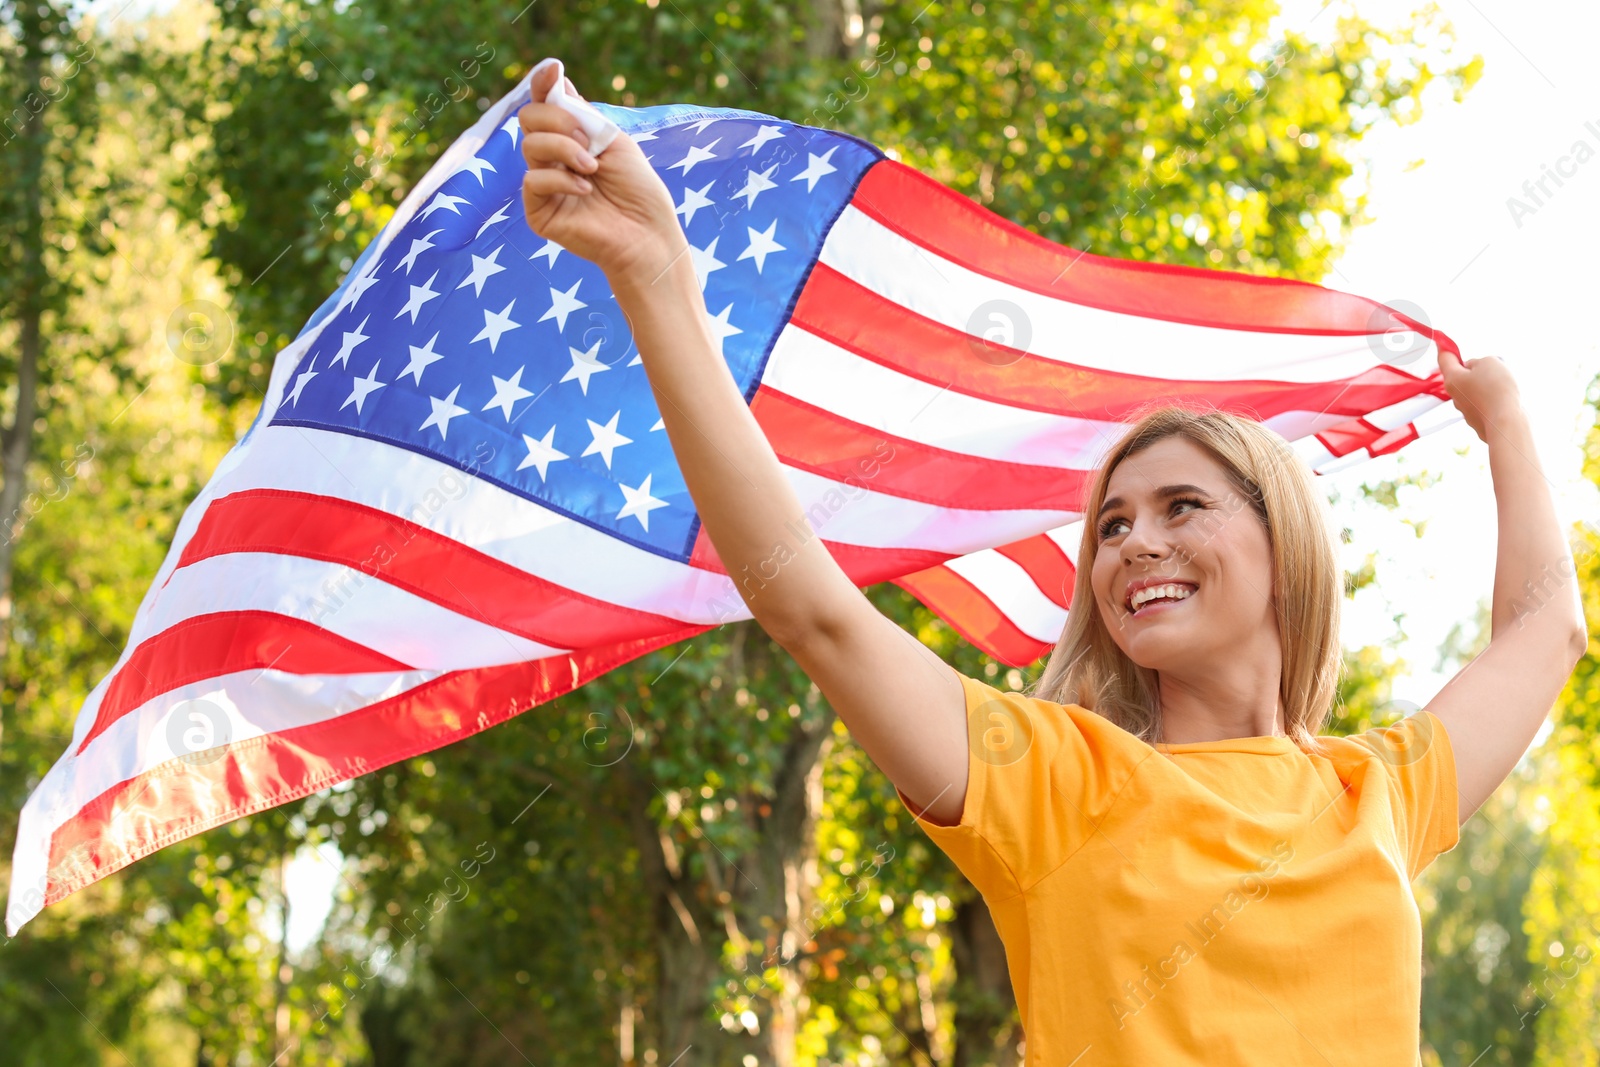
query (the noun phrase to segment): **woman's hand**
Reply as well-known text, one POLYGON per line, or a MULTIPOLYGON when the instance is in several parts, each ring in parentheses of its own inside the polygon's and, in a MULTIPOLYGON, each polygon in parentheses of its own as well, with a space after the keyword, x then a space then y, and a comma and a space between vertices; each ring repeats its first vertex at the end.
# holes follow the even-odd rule
MULTIPOLYGON (((669 191, 629 135, 621 132, 598 158, 587 152, 588 138, 575 117, 555 104, 535 102, 525 106, 517 113, 523 134, 522 149, 529 168, 523 180, 524 209, 531 230, 601 267, 613 281, 621 274, 660 272, 686 245, 669 191)), ((542 98, 554 84, 558 65, 552 64, 530 85, 535 99, 542 98)), ((578 96, 569 79, 565 88, 578 96)))
POLYGON ((1464 362, 1454 353, 1441 348, 1439 356, 1439 366, 1447 392, 1469 426, 1487 444, 1489 430, 1496 424, 1520 414, 1521 407, 1519 390, 1509 369, 1501 359, 1493 356, 1477 358, 1464 362))

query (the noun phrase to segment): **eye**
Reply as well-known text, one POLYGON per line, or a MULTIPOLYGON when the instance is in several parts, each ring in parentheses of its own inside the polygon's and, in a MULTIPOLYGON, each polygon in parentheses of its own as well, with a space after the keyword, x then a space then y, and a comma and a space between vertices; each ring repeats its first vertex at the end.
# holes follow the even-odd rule
MULTIPOLYGON (((1114 535, 1116 525, 1123 524, 1126 520, 1113 516, 1103 521, 1098 528, 1098 534, 1102 540, 1114 535)), ((1194 497, 1183 496, 1173 498, 1169 505, 1169 511, 1181 504, 1189 504, 1196 508, 1205 508, 1204 502, 1194 497)))

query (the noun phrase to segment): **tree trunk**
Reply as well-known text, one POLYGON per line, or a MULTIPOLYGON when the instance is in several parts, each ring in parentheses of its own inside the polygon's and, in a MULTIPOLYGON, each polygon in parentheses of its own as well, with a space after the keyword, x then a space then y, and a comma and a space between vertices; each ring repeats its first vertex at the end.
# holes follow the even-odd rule
POLYGON ((745 927, 759 929, 764 947, 762 961, 750 961, 752 973, 760 973, 760 963, 768 959, 778 970, 780 992, 759 1015, 768 1041, 762 1064, 793 1067, 805 984, 797 963, 813 933, 806 919, 811 914, 818 879, 814 824, 822 803, 821 765, 831 742, 832 710, 805 726, 797 724, 785 748, 784 761, 777 773, 770 815, 758 819, 762 830, 752 885, 746 880, 739 910, 745 918, 745 927))
MULTIPOLYGON (((23 102, 27 113, 21 129, 22 163, 15 176, 22 203, 20 235, 22 269, 18 296, 19 346, 17 361, 17 392, 12 422, 0 430, 0 667, 7 661, 11 631, 14 540, 20 529, 20 509, 24 499, 33 438, 42 337, 44 297, 43 230, 43 166, 47 140, 42 107, 32 107, 36 91, 23 102)), ((22 85, 38 87, 43 77, 47 30, 38 7, 18 4, 16 10, 20 33, 22 85)))
POLYGON ((290 900, 287 893, 287 876, 288 856, 286 852, 279 855, 278 882, 282 921, 274 977, 273 1047, 275 1065, 288 1053, 290 1040, 290 1006, 288 998, 288 985, 292 972, 287 957, 287 938, 290 916, 290 900))
POLYGON ((952 1067, 1010 1067, 1017 1063, 1016 1048, 1021 1031, 1004 948, 985 902, 976 895, 958 906, 950 930, 956 978, 952 996, 956 1004, 955 1025, 956 1037, 952 1067))
MULTIPOLYGON (((759 843, 745 854, 729 858, 704 841, 688 843, 663 832, 647 811, 656 787, 629 767, 631 824, 653 913, 657 958, 655 1002, 643 1012, 646 1031, 658 1035, 658 1063, 668 1064, 692 1045, 690 1060, 705 1067, 740 1067, 750 1055, 763 1067, 791 1067, 805 990, 797 962, 810 935, 805 919, 817 879, 813 827, 821 802, 821 761, 831 734, 832 710, 796 724, 774 774, 771 796, 762 810, 748 812, 759 843), (731 940, 735 950, 735 973, 758 979, 768 968, 777 968, 782 991, 777 997, 752 996, 760 1034, 725 1030, 712 1013, 713 983, 724 973, 723 950, 731 940), (688 849, 697 846, 708 876, 702 882, 689 875, 688 849)), ((770 640, 751 621, 731 624, 727 690, 736 689, 749 678, 748 666, 771 669, 774 659, 770 640)))
POLYGON ((805 47, 808 58, 813 61, 848 58, 850 43, 855 39, 849 35, 852 28, 861 24, 861 11, 859 0, 814 0, 806 9, 806 26, 805 47))

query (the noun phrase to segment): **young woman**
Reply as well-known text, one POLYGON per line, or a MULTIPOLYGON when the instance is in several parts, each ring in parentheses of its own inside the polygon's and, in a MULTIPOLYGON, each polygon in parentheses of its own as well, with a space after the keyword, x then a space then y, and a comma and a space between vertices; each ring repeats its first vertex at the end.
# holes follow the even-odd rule
MULTIPOLYGON (((1450 395, 1488 448, 1500 522, 1491 643, 1419 714, 1356 738, 1317 737, 1336 695, 1342 582, 1323 502, 1310 472, 1279 437, 1247 418, 1164 407, 1139 420, 1107 458, 1090 493, 1070 619, 1033 696, 1004 692, 960 674, 875 609, 812 537, 747 606, 813 680, 925 830, 984 894, 1005 944, 1032 1064, 1413 1064, 1419 1055, 1420 923, 1409 882, 1442 850, 1521 757, 1584 650, 1587 637, 1571 561, 1513 380, 1501 360, 1443 357, 1441 369, 1450 395)), ((573 116, 551 103, 523 108, 524 206, 531 228, 603 268, 630 322, 672 446, 707 532, 730 573, 760 563, 804 513, 717 349, 669 192, 625 133, 597 159, 573 116)), ((532 89, 542 101, 556 74, 551 68, 532 89)))

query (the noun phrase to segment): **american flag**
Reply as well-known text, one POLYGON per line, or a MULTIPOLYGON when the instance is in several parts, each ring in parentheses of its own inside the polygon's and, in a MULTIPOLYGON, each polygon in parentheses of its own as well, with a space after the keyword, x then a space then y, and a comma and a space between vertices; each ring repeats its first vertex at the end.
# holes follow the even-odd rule
MULTIPOLYGON (((457 740, 568 691, 619 664, 749 613, 706 538, 672 453, 628 325, 598 268, 530 231, 522 212, 519 108, 531 99, 526 78, 446 152, 276 363, 261 413, 187 511, 117 664, 85 700, 69 748, 31 795, 21 817, 6 924, 12 934, 43 907, 169 843, 457 740)), ((1455 419, 1436 367, 1445 336, 1376 302, 1294 281, 1108 259, 1059 246, 1010 223, 858 138, 745 110, 672 105, 634 109, 596 105, 642 146, 675 199, 720 351, 805 505, 809 524, 858 586, 893 579, 993 657, 1020 667, 1047 653, 1064 625, 1088 479, 1138 406, 1158 397, 1207 401, 1270 425, 1320 473, 1387 453, 1455 419)))

